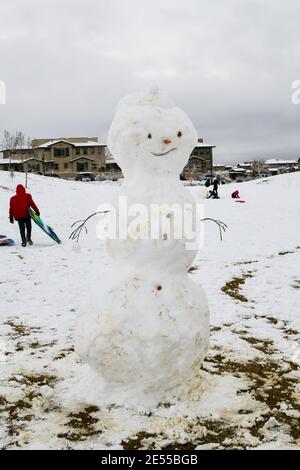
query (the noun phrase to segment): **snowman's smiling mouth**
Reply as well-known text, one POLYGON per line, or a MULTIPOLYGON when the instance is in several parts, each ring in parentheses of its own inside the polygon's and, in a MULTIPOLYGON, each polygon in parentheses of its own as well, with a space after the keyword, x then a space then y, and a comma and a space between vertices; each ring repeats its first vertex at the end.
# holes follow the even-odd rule
POLYGON ((150 152, 153 154, 151 155, 158 156, 163 156, 169 154, 169 153, 174 151, 178 149, 176 148, 172 148, 174 149, 171 149, 164 153, 156 153, 150 152))

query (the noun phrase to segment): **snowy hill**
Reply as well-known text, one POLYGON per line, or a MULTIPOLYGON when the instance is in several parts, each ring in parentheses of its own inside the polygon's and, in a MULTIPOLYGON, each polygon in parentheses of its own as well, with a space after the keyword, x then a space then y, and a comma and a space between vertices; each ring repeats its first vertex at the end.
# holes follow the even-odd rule
MULTIPOLYGON (((104 250, 104 244, 96 238, 96 219, 90 221, 88 235, 82 234, 79 245, 68 239, 72 223, 93 213, 102 202, 109 202, 118 189, 118 183, 83 183, 30 175, 29 189, 46 222, 53 227, 64 243, 57 245, 38 228, 33 226, 33 247, 20 247, 17 224, 11 225, 8 219, 8 203, 17 183, 24 183, 24 175, 16 173, 13 182, 7 172, 0 172, 0 233, 16 239, 16 247, 0 247, 0 448, 149 448, 246 448, 299 448, 299 436, 300 294, 300 172, 245 183, 225 185, 220 188, 221 200, 203 200, 206 216, 223 220, 229 227, 222 243, 214 224, 206 223, 204 248, 200 251, 191 276, 207 290, 211 313, 211 342, 210 353, 201 371, 195 371, 195 381, 182 386, 177 402, 162 405, 149 416, 125 409, 99 406, 89 384, 89 370, 73 353, 73 333, 74 319, 80 305, 88 299, 92 290, 100 289, 103 282, 103 268, 110 262, 104 250), (246 204, 238 204, 229 195, 237 187, 246 204)), ((200 189, 194 186, 191 190, 197 199, 200 195, 200 189)))

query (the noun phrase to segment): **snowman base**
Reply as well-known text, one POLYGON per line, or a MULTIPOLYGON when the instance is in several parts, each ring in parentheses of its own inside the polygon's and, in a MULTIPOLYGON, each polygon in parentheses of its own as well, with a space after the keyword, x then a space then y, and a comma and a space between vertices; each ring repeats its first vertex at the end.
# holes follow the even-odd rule
POLYGON ((169 273, 165 273, 151 277, 136 273, 125 277, 109 287, 97 305, 89 306, 87 314, 82 316, 77 328, 76 343, 76 351, 101 377, 115 403, 119 400, 117 395, 125 393, 128 400, 132 402, 141 393, 160 401, 170 392, 185 381, 195 363, 200 365, 208 349, 209 327, 209 315, 206 297, 200 286, 191 281, 187 275, 174 276, 169 273))

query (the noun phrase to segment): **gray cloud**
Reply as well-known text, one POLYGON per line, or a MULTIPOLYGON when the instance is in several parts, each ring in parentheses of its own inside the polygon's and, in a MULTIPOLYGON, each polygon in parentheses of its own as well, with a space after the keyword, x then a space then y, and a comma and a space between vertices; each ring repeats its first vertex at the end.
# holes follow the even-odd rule
POLYGON ((0 5, 0 79, 7 83, 7 105, 0 105, 0 131, 21 129, 28 135, 36 137, 66 135, 99 135, 103 142, 117 102, 125 94, 147 88, 155 83, 167 90, 176 102, 190 114, 201 136, 208 142, 217 145, 216 160, 229 162, 257 157, 300 157, 300 106, 291 104, 291 82, 300 78, 300 5, 298 0, 216 0, 212 1, 192 0, 127 0, 13 0, 0 5))

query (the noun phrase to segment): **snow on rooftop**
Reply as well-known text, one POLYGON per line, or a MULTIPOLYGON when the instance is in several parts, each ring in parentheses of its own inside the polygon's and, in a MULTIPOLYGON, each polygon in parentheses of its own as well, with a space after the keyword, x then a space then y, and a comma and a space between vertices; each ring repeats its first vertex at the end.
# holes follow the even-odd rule
POLYGON ((214 163, 213 166, 215 168, 224 167, 222 168, 230 169, 228 168, 232 169, 232 165, 230 165, 226 163, 214 163))
POLYGON ((36 147, 39 148, 47 148, 52 145, 62 142, 66 143, 67 144, 72 145, 76 147, 92 147, 90 146, 99 147, 104 147, 105 145, 94 141, 82 142, 73 142, 62 139, 58 140, 51 140, 45 143, 38 146, 36 147))
POLYGON ((214 145, 204 143, 198 142, 195 147, 196 148, 213 148, 216 146, 214 145))
MULTIPOLYGON (((0 159, 0 165, 2 165, 9 164, 9 159, 0 159)), ((12 159, 11 162, 11 164, 19 164, 23 162, 22 160, 12 159)))
POLYGON ((36 147, 39 148, 46 148, 51 145, 55 144, 59 142, 64 142, 69 144, 71 142, 69 142, 65 140, 49 140, 49 141, 45 143, 38 146, 36 147))
POLYGON ((243 172, 244 174, 245 170, 246 169, 235 167, 234 168, 233 166, 232 171, 237 172, 243 172))
POLYGON ((282 160, 274 159, 270 159, 266 161, 265 162, 266 165, 278 164, 282 165, 289 164, 297 165, 298 161, 296 160, 282 160))
POLYGON ((92 146, 104 147, 106 146, 105 144, 101 144, 97 142, 91 141, 87 141, 89 142, 74 143, 75 147, 79 147, 92 146))

